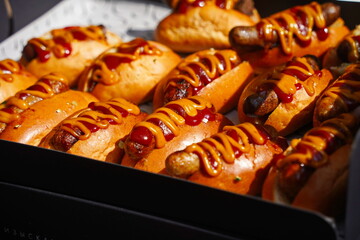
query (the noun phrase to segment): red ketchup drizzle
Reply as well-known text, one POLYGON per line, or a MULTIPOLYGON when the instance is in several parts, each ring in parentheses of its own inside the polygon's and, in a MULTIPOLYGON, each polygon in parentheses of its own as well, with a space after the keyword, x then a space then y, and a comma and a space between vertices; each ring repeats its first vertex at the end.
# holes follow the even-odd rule
MULTIPOLYGON (((87 129, 91 130, 89 131, 93 133, 98 131, 100 129, 97 125, 93 124, 90 123, 85 121, 81 121, 81 123, 85 125, 87 129)), ((83 116, 86 117, 88 116, 83 116)))
MULTIPOLYGON (((205 118, 209 121, 214 121, 216 117, 213 109, 206 108, 202 110, 198 111, 197 115, 193 117, 187 115, 181 106, 174 104, 168 104, 166 107, 174 111, 185 119, 185 124, 192 126, 198 126, 205 118)), ((151 142, 154 137, 151 131, 145 127, 141 126, 134 128, 130 134, 130 140, 138 143, 145 146, 150 146, 151 142)), ((163 132, 165 138, 168 142, 176 136, 173 133, 161 120, 155 118, 151 118, 147 120, 147 121, 152 123, 161 128, 163 132)))
POLYGON ((44 46, 43 48, 41 47, 34 46, 34 49, 40 61, 41 62, 45 62, 49 60, 51 55, 51 52, 44 46), (43 49, 44 48, 46 49, 43 49))
POLYGON ((215 5, 220 8, 225 9, 226 7, 226 0, 216 0, 215 5))
POLYGON ((75 39, 81 41, 83 41, 87 39, 87 34, 86 36, 83 32, 79 31, 74 30, 76 31, 71 31, 71 33, 74 38, 75 39))
POLYGON ((197 95, 200 90, 205 86, 213 80, 210 78, 209 77, 203 69, 196 64, 190 64, 189 67, 195 72, 196 76, 200 81, 200 82, 199 86, 195 87, 193 87, 194 93, 192 94, 197 95))
POLYGON ((132 61, 128 58, 121 58, 116 56, 108 55, 106 56, 105 56, 103 60, 108 68, 109 70, 113 70, 117 68, 121 63, 128 63, 132 61))
MULTIPOLYGON (((103 60, 108 68, 108 69, 113 70, 117 68, 120 64, 124 63, 128 63, 134 60, 130 59, 132 58, 109 55, 105 55, 107 56, 104 56, 103 60)), ((134 44, 129 47, 118 47, 117 50, 118 53, 131 54, 133 55, 138 49, 147 45, 148 44, 146 40, 140 39, 135 39, 129 44, 134 43, 134 44)), ((144 50, 143 52, 142 50, 140 54, 144 54, 144 50)))
POLYGON ((144 146, 150 146, 154 137, 152 133, 148 128, 141 126, 134 128, 130 134, 130 140, 134 142, 138 143, 144 146))
POLYGON ((0 74, 13 74, 13 72, 9 71, 11 70, 7 68, 1 64, 0 65, 0 69, 2 72, 0 74))
MULTIPOLYGON (((97 106, 96 107, 95 102, 91 102, 88 106, 91 110, 103 113, 104 114, 106 114, 113 115, 110 110, 103 106, 97 106)), ((98 131, 101 128, 95 124, 90 123, 86 121, 79 121, 83 124, 93 133, 98 131)), ((112 105, 111 106, 121 113, 122 117, 124 117, 128 116, 129 113, 125 110, 120 107, 112 105)), ((114 125, 119 123, 110 118, 106 118, 101 120, 107 120, 110 124, 114 125)), ((90 116, 84 115, 86 116, 82 116, 86 118, 92 119, 90 116)), ((64 124, 66 125, 70 128, 72 127, 68 124, 64 124)))
POLYGON ((13 114, 14 113, 13 109, 12 109, 8 107, 0 109, 0 111, 7 112, 5 113, 13 114))
POLYGON ((296 147, 296 152, 300 153, 305 154, 309 152, 311 152, 310 153, 312 157, 310 161, 315 163, 317 162, 321 162, 323 158, 323 156, 314 146, 310 146, 305 144, 303 144, 300 142, 296 147))
MULTIPOLYGON (((283 70, 282 69, 282 73, 288 75, 295 77, 302 81, 304 81, 310 77, 310 76, 305 74, 299 70, 286 68, 283 70)), ((284 93, 281 89, 275 86, 274 89, 275 92, 280 100, 285 103, 290 103, 293 99, 293 94, 288 94, 284 93)), ((308 70, 306 66, 300 62, 296 61, 290 61, 292 62, 287 63, 287 67, 291 66, 295 66, 308 70)), ((296 90, 298 90, 302 88, 302 84, 300 83, 296 83, 295 86, 296 90)), ((316 72, 317 75, 322 74, 320 70, 319 72, 321 73, 316 72)))
MULTIPOLYGON (((43 86, 36 84, 31 86, 27 89, 30 90, 37 91, 41 92, 46 93, 46 89, 43 86)), ((41 82, 45 83, 47 85, 51 86, 51 84, 49 80, 47 79, 42 79, 41 82)))
MULTIPOLYGON (((226 136, 227 135, 232 138, 237 142, 239 141, 239 137, 235 130, 230 130, 226 132, 226 136)), ((234 152, 235 158, 239 158, 242 154, 242 152, 237 148, 233 146, 232 147, 232 148, 234 152)))
POLYGON ((56 57, 63 58, 67 57, 71 54, 72 50, 71 44, 65 41, 65 39, 60 37, 58 37, 54 39, 54 42, 57 44, 61 45, 63 47, 64 51, 62 56, 58 56, 56 57))
POLYGON ((316 32, 317 36, 320 41, 323 41, 327 39, 329 35, 329 29, 325 27, 326 28, 317 29, 316 32))
POLYGON ((354 40, 359 43, 360 43, 360 35, 356 36, 352 36, 353 40, 354 40))
POLYGON ((293 94, 287 94, 283 92, 280 88, 276 87, 275 86, 274 90, 276 94, 281 101, 281 102, 285 103, 289 103, 292 102, 293 98, 293 94))
POLYGON ((345 143, 338 137, 329 132, 319 129, 313 129, 309 134, 313 136, 317 136, 320 137, 326 141, 326 146, 324 150, 327 154, 331 154, 342 145, 345 143))

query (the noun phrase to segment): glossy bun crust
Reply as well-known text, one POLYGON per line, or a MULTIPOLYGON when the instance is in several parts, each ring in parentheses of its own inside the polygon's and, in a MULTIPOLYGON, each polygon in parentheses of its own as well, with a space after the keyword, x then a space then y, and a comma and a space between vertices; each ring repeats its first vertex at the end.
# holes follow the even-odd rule
POLYGON ((238 11, 233 9, 223 9, 218 7, 209 0, 203 7, 198 7, 190 8, 184 13, 180 13, 174 12, 162 20, 158 25, 155 31, 155 39, 160 42, 168 46, 172 49, 179 52, 194 52, 211 48, 222 49, 230 47, 228 36, 229 32, 234 26, 243 25, 245 26, 254 25, 260 18, 256 10, 254 10, 253 18, 238 11))
POLYGON ((117 97, 121 97, 135 104, 144 103, 152 99, 155 89, 156 84, 172 70, 177 64, 181 58, 169 48, 162 44, 152 41, 146 41, 138 38, 130 42, 121 44, 116 47, 110 49, 97 58, 82 74, 80 78, 79 87, 81 91, 89 92, 98 98, 99 100, 104 101, 117 97), (115 56, 114 58, 120 60, 114 60, 115 67, 105 63, 108 56, 115 56), (124 48, 131 53, 119 53, 119 51, 125 51, 124 48))
POLYGON ((70 87, 76 87, 79 75, 97 56, 110 47, 121 42, 121 39, 115 34, 107 30, 101 26, 89 26, 85 27, 70 27, 62 29, 56 29, 49 32, 38 38, 30 39, 24 49, 20 61, 26 68, 30 72, 39 78, 52 72, 57 72, 63 74, 69 81, 70 87), (35 49, 46 49, 45 51, 37 50, 35 49))
POLYGON ((91 101, 98 101, 95 97, 88 93, 72 90, 67 91, 56 95, 52 97, 36 103, 20 114, 20 118, 8 124, 4 131, 0 135, 0 139, 37 146, 44 137, 58 124, 64 119, 74 113, 86 107, 91 101))
POLYGON ((10 97, 14 95, 19 91, 25 89, 33 84, 37 81, 37 77, 36 77, 25 69, 21 64, 13 60, 9 59, 4 60, 0 61, 0 103, 1 103, 10 97))
MULTIPOLYGON (((195 95, 200 96, 213 103, 216 110, 221 113, 225 113, 231 111, 237 104, 239 98, 244 88, 251 78, 253 73, 253 69, 247 61, 241 61, 234 50, 217 50, 211 49, 197 52, 188 56, 181 61, 176 68, 172 71, 157 85, 153 100, 153 105, 154 109, 158 108, 164 105, 168 102, 167 98, 182 99, 174 93, 170 92, 171 84, 175 83, 179 85, 189 84, 191 86, 186 90, 188 95, 195 95), (199 92, 193 93, 191 89, 193 89, 192 84, 201 86, 202 88, 199 92), (205 77, 213 80, 206 85, 201 81, 205 77), (193 65, 197 65, 201 70, 197 71, 192 68, 193 65), (209 65, 204 64, 204 62, 208 62, 209 65)), ((181 89, 181 85, 176 87, 181 89)))

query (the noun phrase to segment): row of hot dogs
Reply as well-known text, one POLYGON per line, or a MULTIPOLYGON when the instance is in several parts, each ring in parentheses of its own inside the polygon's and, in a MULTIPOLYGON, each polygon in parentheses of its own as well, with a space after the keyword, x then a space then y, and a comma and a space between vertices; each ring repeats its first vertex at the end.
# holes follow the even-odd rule
POLYGON ((261 196, 266 199, 283 202, 333 215, 340 213, 345 203, 349 148, 359 127, 360 115, 356 109, 360 104, 359 86, 360 78, 360 65, 359 61, 360 43, 359 30, 350 31, 342 21, 339 7, 331 3, 320 4, 315 2, 307 5, 293 7, 261 20, 252 1, 199 1, 180 0, 167 2, 175 10, 157 25, 154 42, 138 38, 126 43, 102 26, 70 27, 53 30, 43 36, 28 40, 19 61, 7 59, 0 61, 1 100, 0 115, 0 139, 52 149, 148 171, 172 176, 233 192, 261 196), (236 109, 240 124, 235 125, 224 114, 236 109), (146 113, 138 105, 152 101, 153 111, 146 113), (305 134, 290 141, 290 136, 305 126, 305 134), (221 38, 216 32, 224 32, 226 39, 219 44, 221 38), (190 53, 182 58, 177 52, 190 53))

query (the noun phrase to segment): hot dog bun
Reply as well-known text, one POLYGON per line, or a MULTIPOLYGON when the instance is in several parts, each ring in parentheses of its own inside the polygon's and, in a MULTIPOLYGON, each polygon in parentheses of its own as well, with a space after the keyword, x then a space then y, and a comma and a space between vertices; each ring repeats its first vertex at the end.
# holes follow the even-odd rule
POLYGON ((246 26, 253 25, 260 19, 259 15, 255 8, 251 8, 249 15, 247 15, 239 11, 234 9, 235 3, 237 1, 228 1, 223 5, 219 6, 213 1, 194 1, 182 0, 172 5, 175 8, 173 12, 162 20, 158 25, 155 31, 155 39, 160 42, 168 46, 175 51, 180 52, 194 52, 211 48, 222 49, 231 47, 227 36, 234 26, 242 25, 246 26))
POLYGON ((349 164, 348 160, 350 152, 350 147, 355 134, 359 127, 359 116, 347 113, 336 118, 330 119, 324 122, 318 127, 309 130, 301 139, 295 140, 291 143, 289 148, 282 154, 276 157, 276 161, 264 183, 262 196, 265 199, 317 211, 330 216, 336 216, 344 212, 346 196, 347 177, 349 164))
POLYGON ((197 142, 221 130, 223 126, 231 124, 230 120, 220 114, 215 112, 211 103, 198 96, 172 101, 148 115, 145 120, 135 125, 125 142, 125 155, 121 164, 125 166, 131 166, 142 170, 159 173, 164 173, 165 165, 165 160, 168 155, 175 151, 183 149, 192 143, 197 142))
POLYGON ((118 36, 104 28, 104 26, 87 26, 85 27, 75 26, 59 29, 55 29, 37 38, 30 39, 25 47, 24 47, 20 61, 26 68, 29 71, 39 78, 51 72, 57 72, 62 74, 68 79, 70 87, 76 87, 79 75, 97 56, 110 47, 122 41, 118 36))
POLYGON ((40 147, 57 150, 98 160, 116 163, 120 162, 123 155, 123 148, 119 148, 119 141, 123 139, 131 130, 135 124, 143 119, 147 114, 141 112, 139 107, 121 98, 117 98, 104 102, 91 102, 88 107, 80 111, 65 119, 46 136, 39 145, 40 147))
POLYGON ((1 103, 21 90, 25 89, 30 86, 34 84, 37 80, 37 79, 34 75, 27 71, 25 69, 21 64, 13 60, 9 59, 5 59, 0 62, 0 103, 1 103))
POLYGON ((61 82, 66 82, 65 77, 57 74, 49 74, 40 79, 36 84, 24 91, 21 91, 5 104, 1 106, 0 113, 1 126, 6 126, 1 129, 0 139, 22 143, 37 146, 45 135, 62 120, 77 111, 86 107, 92 101, 98 101, 95 97, 90 94, 78 91, 68 89, 64 84, 59 83, 49 84, 57 79, 61 82))
POLYGON ((138 38, 129 42, 123 43, 106 51, 97 58, 81 75, 79 85, 79 90, 89 92, 102 101, 105 101, 116 97, 120 97, 136 104, 144 103, 152 99, 155 89, 156 84, 174 68, 181 58, 169 48, 159 43, 152 41, 145 41, 144 39, 138 38))
POLYGON ((294 57, 303 56, 309 54, 321 57, 329 49, 337 45, 349 31, 340 15, 340 9, 336 4, 328 3, 321 5, 316 2, 302 6, 298 6, 279 12, 261 20, 256 26, 250 28, 242 26, 234 27, 229 34, 229 37, 232 47, 237 50, 241 58, 248 61, 255 67, 270 67, 282 64, 290 60, 294 57), (308 23, 304 24, 297 20, 303 14, 308 23), (303 28, 307 30, 307 35, 303 32, 303 28), (299 36, 304 39, 300 40, 299 36), (313 26, 309 25, 313 22, 313 26), (289 28, 290 24, 293 27, 289 28))
POLYGON ((168 102, 178 99, 193 96, 200 96, 212 102, 216 110, 221 113, 225 113, 231 110, 236 106, 241 93, 252 76, 253 70, 248 62, 242 62, 234 50, 217 50, 211 49, 201 51, 188 56, 181 61, 174 70, 170 73, 158 84, 154 95, 153 104, 155 109, 164 105, 168 102))
POLYGON ((272 136, 265 129, 258 125, 254 125, 248 122, 233 126, 225 126, 221 132, 192 145, 188 146, 184 150, 173 153, 166 159, 166 169, 169 174, 176 177, 181 177, 190 181, 229 191, 241 194, 257 195, 261 193, 262 185, 271 164, 273 156, 281 153, 287 146, 286 140, 283 137, 281 142, 276 136, 272 136))
POLYGON ((327 51, 323 58, 323 64, 324 68, 329 68, 338 78, 338 73, 343 69, 343 65, 347 65, 353 63, 360 62, 360 25, 359 25, 341 40, 337 46, 332 48, 327 51))
POLYGON ((238 114, 241 122, 246 121, 263 124, 272 127, 279 132, 280 136, 287 136, 306 124, 311 122, 316 101, 332 79, 332 74, 326 69, 319 70, 316 62, 316 57, 310 56, 299 58, 295 58, 287 63, 267 71, 255 78, 247 85, 239 99, 238 106, 238 114))
POLYGON ((313 125, 318 126, 324 121, 336 117, 341 114, 351 112, 360 105, 360 91, 359 87, 360 81, 360 63, 355 64, 351 64, 345 69, 343 74, 337 78, 334 82, 329 85, 321 95, 316 103, 313 116, 313 125))

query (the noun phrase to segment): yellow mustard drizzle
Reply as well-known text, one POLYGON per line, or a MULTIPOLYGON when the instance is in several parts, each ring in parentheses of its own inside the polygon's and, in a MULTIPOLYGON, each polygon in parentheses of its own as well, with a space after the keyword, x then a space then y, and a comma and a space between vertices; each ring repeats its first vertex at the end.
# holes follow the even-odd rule
MULTIPOLYGON (((17 92, 14 96, 9 98, 5 103, 0 105, 0 110, 7 107, 12 106, 14 106, 22 110, 25 110, 29 108, 34 102, 29 103, 26 101, 21 99, 20 96, 24 94, 28 94, 41 99, 46 99, 52 97, 55 93, 51 86, 44 82, 42 80, 46 79, 54 81, 58 81, 67 84, 67 80, 61 75, 53 73, 45 76, 36 83, 33 86, 37 85, 42 87, 44 90, 44 92, 36 90, 30 90, 28 89, 17 92)), ((3 111, 0 111, 0 122, 7 123, 7 124, 19 118, 20 114, 19 113, 15 113, 11 114, 3 111)))
POLYGON ((209 138, 205 139, 201 142, 193 144, 187 147, 184 151, 188 153, 196 153, 199 157, 206 171, 209 175, 214 177, 219 175, 221 173, 223 166, 223 161, 230 164, 234 163, 235 157, 234 147, 243 153, 248 153, 251 149, 251 145, 250 140, 253 140, 255 144, 263 145, 267 141, 262 136, 258 130, 252 123, 246 122, 247 123, 242 123, 236 126, 226 126, 221 133, 218 133, 209 138), (236 132, 239 138, 239 141, 235 141, 232 137, 226 134, 230 129, 236 132), (212 160, 214 160, 215 164, 212 164, 210 160, 209 155, 210 155, 212 160))
POLYGON ((312 135, 311 136, 312 132, 320 130, 326 132, 330 133, 334 138, 336 137, 340 139, 349 141, 349 136, 352 136, 352 134, 349 126, 354 125, 356 119, 354 115, 350 114, 343 114, 336 118, 330 119, 323 122, 321 126, 314 128, 308 132, 300 139, 295 139, 289 144, 294 150, 298 144, 306 146, 306 153, 296 151, 291 153, 284 158, 278 161, 277 166, 280 168, 287 163, 292 162, 299 162, 305 165, 317 168, 325 164, 328 160, 328 156, 325 151, 327 144, 327 140, 320 136, 312 135), (314 149, 323 155, 321 161, 312 161, 313 157, 313 151, 310 149, 314 149))
POLYGON ((119 73, 113 69, 109 69, 104 60, 107 57, 114 57, 118 59, 125 59, 130 61, 134 61, 140 58, 141 55, 158 55, 158 56, 162 55, 162 51, 154 46, 151 46, 147 41, 144 45, 144 40, 138 38, 132 41, 125 43, 120 44, 118 47, 109 50, 95 61, 95 63, 92 68, 94 70, 91 74, 91 80, 102 83, 106 85, 112 85, 118 83, 120 79, 119 73), (130 53, 126 53, 125 49, 131 49, 136 48, 134 52, 130 53))
POLYGON ((168 77, 169 81, 167 86, 176 86, 178 80, 184 80, 190 84, 194 87, 199 87, 201 83, 199 77, 193 69, 188 65, 196 65, 200 67, 206 74, 210 79, 214 79, 217 75, 220 76, 230 71, 237 62, 239 62, 239 59, 235 51, 227 50, 209 50, 211 51, 200 52, 199 54, 195 54, 191 57, 188 58, 177 66, 177 71, 173 71, 173 73, 168 77), (210 66, 207 66, 201 62, 206 59, 210 64, 210 66), (224 64, 222 64, 220 59, 217 55, 221 55, 224 61, 224 64))
POLYGON ((302 41, 307 41, 311 39, 313 29, 314 25, 318 28, 322 28, 326 27, 326 23, 322 11, 320 4, 316 2, 311 3, 303 6, 299 6, 299 10, 305 13, 308 21, 308 25, 304 27, 308 30, 305 36, 302 34, 294 18, 290 13, 286 11, 275 14, 269 18, 265 18, 260 22, 264 23, 262 27, 265 41, 273 41, 273 31, 276 31, 279 37, 282 48, 284 53, 288 54, 292 53, 294 35, 302 41), (276 19, 279 18, 283 19, 288 27, 287 30, 280 25, 276 19))
POLYGON ((29 40, 29 43, 45 51, 46 50, 53 52, 56 57, 60 58, 65 56, 67 50, 63 45, 55 43, 54 38, 62 38, 65 43, 71 43, 77 39, 70 33, 74 30, 81 33, 86 36, 86 39, 90 39, 92 40, 106 42, 106 37, 101 27, 97 26, 90 26, 86 27, 77 27, 71 28, 55 29, 51 31, 52 39, 34 38, 29 40))
MULTIPOLYGON (((155 138, 155 144, 156 148, 160 148, 164 147, 167 142, 161 128, 153 123, 146 121, 153 118, 158 119, 170 129, 175 136, 178 136, 180 132, 179 126, 184 125, 186 120, 180 115, 173 110, 167 107, 168 104, 163 107, 159 108, 153 113, 149 115, 140 123, 136 124, 135 128, 141 126, 146 128, 151 131, 155 138)), ((180 106, 184 111, 187 115, 192 117, 196 116, 199 110, 203 110, 206 108, 210 108, 214 105, 202 98, 198 96, 194 96, 187 98, 181 99, 170 102, 169 104, 174 104, 180 106)))
MULTIPOLYGON (((359 103, 360 103, 360 90, 354 91, 354 89, 360 89, 360 82, 355 80, 345 79, 341 77, 340 77, 324 92, 324 97, 329 97, 337 100, 339 104, 341 104, 345 109, 349 109, 344 98, 346 99, 350 99, 354 100, 359 103), (341 86, 343 85, 347 87, 345 87, 341 86)), ((352 64, 347 68, 345 73, 342 76, 343 76, 351 72, 352 73, 358 75, 360 78, 360 64, 352 64)))
POLYGON ((107 119, 111 119, 117 124, 122 124, 124 120, 122 113, 117 110, 116 107, 120 108, 126 111, 131 114, 135 115, 139 115, 141 111, 139 107, 121 98, 116 98, 105 102, 95 102, 94 105, 95 108, 102 107, 107 109, 111 113, 103 113, 97 110, 92 110, 88 108, 83 111, 76 117, 71 119, 67 119, 62 122, 60 129, 64 130, 81 140, 87 140, 91 135, 91 131, 84 123, 95 125, 101 129, 107 129, 110 123, 107 119), (81 130, 83 134, 79 134, 73 129, 77 128, 81 130))
POLYGON ((348 54, 348 58, 349 62, 357 62, 360 58, 360 54, 358 50, 358 46, 356 46, 360 43, 357 43, 353 37, 353 35, 350 35, 346 37, 345 40, 346 41, 349 43, 351 50, 348 54))
POLYGON ((17 62, 13 60, 9 59, 5 59, 5 60, 0 61, 0 79, 2 79, 7 82, 11 82, 13 81, 13 77, 12 74, 15 74, 20 72, 22 68, 20 64, 17 62))
MULTIPOLYGON (((308 95, 310 96, 314 95, 315 91, 315 85, 314 87, 315 82, 311 79, 309 78, 304 81, 299 80, 297 77, 289 75, 285 73, 280 72, 276 72, 270 79, 264 79, 263 83, 272 83, 276 85, 283 93, 288 94, 294 94, 297 90, 295 84, 300 83, 304 88, 308 95)), ((282 71, 287 70, 293 70, 298 71, 310 77, 314 74, 314 71, 310 64, 307 62, 306 58, 304 58, 297 57, 291 61, 297 61, 301 63, 306 66, 307 69, 297 66, 288 66, 282 71)))

